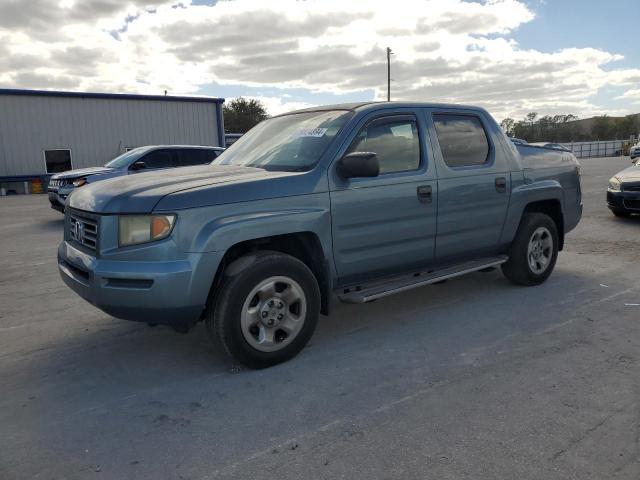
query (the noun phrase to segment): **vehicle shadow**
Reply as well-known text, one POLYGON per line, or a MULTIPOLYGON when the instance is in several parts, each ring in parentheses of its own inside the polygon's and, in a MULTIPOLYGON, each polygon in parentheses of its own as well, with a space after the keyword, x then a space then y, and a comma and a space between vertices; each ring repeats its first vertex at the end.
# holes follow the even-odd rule
POLYGON ((640 213, 637 214, 635 213, 627 217, 614 217, 614 220, 621 223, 630 225, 634 224, 636 225, 640 224, 640 213))
MULTIPOLYGON (((196 438, 217 439, 216 463, 230 462, 238 447, 225 442, 244 432, 262 432, 271 439, 293 438, 302 425, 321 425, 388 403, 432 384, 490 363, 497 354, 529 339, 531 333, 555 327, 580 314, 571 298, 596 298, 593 280, 576 268, 559 268, 547 283, 535 288, 514 287, 498 271, 474 274, 360 305, 338 304, 330 318, 322 317, 315 336, 299 356, 286 363, 264 370, 253 371, 240 368, 209 341, 206 330, 201 323, 185 335, 163 328, 117 320, 101 314, 66 321, 64 328, 51 342, 4 368, 6 391, 19 400, 26 419, 19 427, 35 438, 72 438, 75 447, 92 452, 101 452, 100 437, 108 437, 113 444, 126 445, 117 461, 129 461, 130 452, 146 452, 150 441, 176 448, 196 438)), ((6 409, 17 408, 4 400, 6 409)))
POLYGON ((287 363, 258 372, 245 369, 228 358, 221 347, 211 342, 202 322, 185 335, 164 326, 150 327, 145 324, 118 320, 104 315, 94 323, 73 329, 56 343, 50 344, 47 355, 40 356, 30 363, 32 369, 42 374, 69 372, 69 365, 73 365, 72 374, 76 379, 99 377, 106 381, 106 390, 111 391, 119 385, 126 385, 134 390, 158 387, 176 381, 210 379, 214 376, 269 376, 268 372, 293 372, 311 369, 316 373, 362 356, 375 364, 385 360, 371 357, 371 349, 391 347, 408 350, 433 348, 435 352, 442 351, 442 344, 455 344, 460 348, 487 340, 492 343, 503 336, 520 333, 565 320, 561 312, 533 321, 521 322, 523 315, 543 297, 545 304, 553 305, 554 301, 564 302, 572 290, 583 292, 594 283, 577 272, 556 272, 547 283, 539 287, 527 288, 513 286, 504 279, 498 270, 488 273, 476 273, 437 285, 419 288, 366 304, 350 305, 337 302, 330 318, 321 316, 315 335, 300 355, 287 363), (472 333, 482 331, 482 337, 472 333))

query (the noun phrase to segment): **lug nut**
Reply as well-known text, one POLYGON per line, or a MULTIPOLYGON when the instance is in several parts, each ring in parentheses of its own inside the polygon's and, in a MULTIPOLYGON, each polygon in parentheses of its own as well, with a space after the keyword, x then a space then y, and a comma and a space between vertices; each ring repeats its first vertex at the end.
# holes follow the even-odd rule
POLYGON ((284 304, 281 302, 278 303, 278 308, 281 308, 279 309, 283 308, 284 304))
POLYGON ((263 311, 261 315, 262 315, 263 318, 266 318, 268 314, 266 311, 263 311))
POLYGON ((278 320, 282 320, 283 318, 283 314, 281 313, 279 314, 278 314, 277 318, 278 320))
POLYGON ((275 301, 271 300, 268 305, 271 307, 275 306, 274 305, 274 302, 275 301))

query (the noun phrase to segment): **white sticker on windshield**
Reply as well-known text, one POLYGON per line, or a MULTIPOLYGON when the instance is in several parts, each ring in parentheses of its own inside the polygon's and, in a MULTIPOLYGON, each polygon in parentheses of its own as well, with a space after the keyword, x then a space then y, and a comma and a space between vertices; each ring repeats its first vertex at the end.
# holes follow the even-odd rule
POLYGON ((297 137, 321 137, 325 134, 328 129, 326 128, 300 128, 295 131, 294 136, 297 137))

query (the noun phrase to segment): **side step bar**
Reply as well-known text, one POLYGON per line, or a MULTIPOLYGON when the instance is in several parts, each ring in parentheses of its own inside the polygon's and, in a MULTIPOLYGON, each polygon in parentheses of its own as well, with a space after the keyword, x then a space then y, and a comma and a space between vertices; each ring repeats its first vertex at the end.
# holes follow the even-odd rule
POLYGON ((366 285, 358 285, 338 290, 336 293, 341 301, 348 303, 363 303, 380 298, 415 288, 427 285, 473 272, 496 266, 505 263, 508 259, 507 255, 498 256, 471 261, 433 271, 417 272, 413 274, 392 278, 384 282, 378 282, 366 285))

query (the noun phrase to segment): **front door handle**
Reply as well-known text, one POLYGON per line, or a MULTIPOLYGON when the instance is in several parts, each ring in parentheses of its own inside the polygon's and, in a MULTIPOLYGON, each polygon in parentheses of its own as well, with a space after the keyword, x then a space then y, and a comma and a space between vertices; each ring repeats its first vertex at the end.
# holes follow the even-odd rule
POLYGON ((425 186, 418 186, 417 189, 417 194, 418 198, 421 203, 431 203, 432 201, 432 187, 428 185, 423 185, 425 186))
POLYGON ((505 177, 497 177, 495 180, 495 187, 497 192, 502 193, 506 192, 507 182, 505 177))

